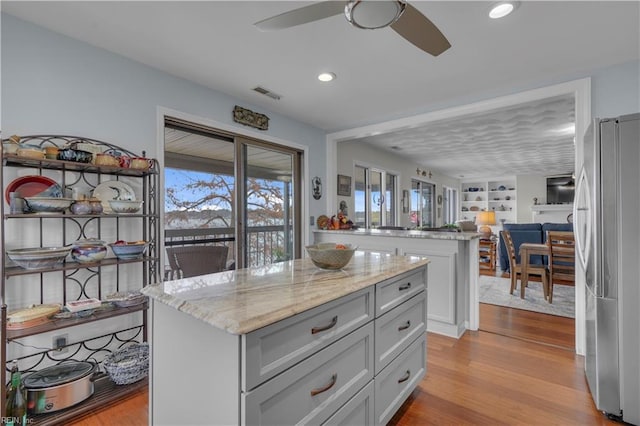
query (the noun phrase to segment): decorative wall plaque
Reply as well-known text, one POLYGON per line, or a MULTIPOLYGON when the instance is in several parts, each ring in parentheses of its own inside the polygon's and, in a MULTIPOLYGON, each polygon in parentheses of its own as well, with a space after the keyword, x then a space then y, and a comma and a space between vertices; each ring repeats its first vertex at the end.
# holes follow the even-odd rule
POLYGON ((262 130, 268 130, 269 119, 266 115, 254 112, 236 105, 233 111, 233 121, 262 130))

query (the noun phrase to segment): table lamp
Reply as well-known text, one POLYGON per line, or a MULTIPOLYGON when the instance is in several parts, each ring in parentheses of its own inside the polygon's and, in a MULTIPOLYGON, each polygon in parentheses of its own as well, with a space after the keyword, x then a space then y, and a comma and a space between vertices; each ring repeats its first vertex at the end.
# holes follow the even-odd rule
POLYGON ((488 239, 492 236, 492 231, 489 225, 496 225, 496 216, 494 211, 482 211, 477 214, 476 219, 476 225, 480 225, 479 231, 482 235, 482 239, 488 239))

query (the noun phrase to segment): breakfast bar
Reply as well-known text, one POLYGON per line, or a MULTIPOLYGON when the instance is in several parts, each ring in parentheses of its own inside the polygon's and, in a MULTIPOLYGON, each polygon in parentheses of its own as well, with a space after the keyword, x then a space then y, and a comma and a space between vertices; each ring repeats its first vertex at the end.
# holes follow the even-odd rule
POLYGON ((156 425, 183 424, 354 424, 386 424, 424 376, 426 369, 427 260, 420 256, 399 256, 382 253, 356 251, 351 261, 341 270, 320 270, 307 258, 258 267, 199 276, 148 286, 142 291, 151 298, 151 344, 150 423, 156 425))
POLYGON ((456 232, 436 231, 359 229, 360 230, 314 230, 315 243, 328 242, 348 243, 368 251, 393 254, 425 256, 430 260, 428 275, 429 289, 427 330, 458 339, 467 330, 477 330, 479 325, 479 314, 478 309, 479 289, 478 284, 479 270, 478 255, 480 234, 473 232, 456 232))

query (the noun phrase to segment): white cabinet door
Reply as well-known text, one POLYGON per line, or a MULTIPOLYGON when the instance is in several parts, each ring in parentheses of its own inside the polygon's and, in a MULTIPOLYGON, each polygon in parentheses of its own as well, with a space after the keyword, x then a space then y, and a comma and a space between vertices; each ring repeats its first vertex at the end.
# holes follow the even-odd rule
POLYGON ((414 340, 426 332, 426 317, 427 309, 426 292, 423 292, 375 320, 375 347, 376 351, 375 370, 377 374, 393 359, 397 356, 414 340))
POLYGON ((373 378, 374 368, 373 349, 373 322, 364 326, 251 391, 242 395, 242 425, 273 425, 318 424, 325 421, 373 378))
POLYGON ((326 346, 368 322, 374 319, 374 288, 370 287, 304 312, 255 331, 243 336, 243 366, 242 389, 248 391, 326 346))

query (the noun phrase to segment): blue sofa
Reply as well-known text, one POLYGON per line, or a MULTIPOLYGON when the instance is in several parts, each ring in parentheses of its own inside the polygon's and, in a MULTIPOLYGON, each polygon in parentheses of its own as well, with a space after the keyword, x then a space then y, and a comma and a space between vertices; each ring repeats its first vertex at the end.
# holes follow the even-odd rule
MULTIPOLYGON (((513 241, 515 247, 517 262, 520 263, 519 248, 522 243, 536 243, 540 244, 546 242, 546 231, 550 230, 557 231, 573 231, 573 223, 547 223, 541 224, 537 223, 523 224, 505 223, 502 229, 510 231, 513 241)), ((500 267, 502 271, 509 272, 509 261, 507 251, 501 234, 500 236, 499 257, 500 267)), ((542 256, 531 256, 530 264, 541 264, 546 263, 546 257, 542 256)))

